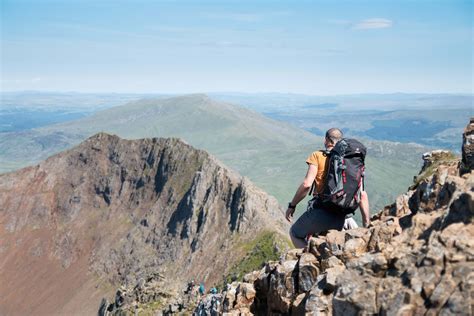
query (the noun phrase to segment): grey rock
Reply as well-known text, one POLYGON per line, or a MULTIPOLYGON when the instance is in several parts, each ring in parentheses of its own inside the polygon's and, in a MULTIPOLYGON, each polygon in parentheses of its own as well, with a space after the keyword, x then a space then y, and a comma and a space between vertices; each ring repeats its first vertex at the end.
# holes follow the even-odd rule
POLYGON ((319 263, 315 256, 309 253, 303 253, 300 257, 298 263, 298 292, 300 293, 309 291, 312 287, 315 282, 317 277, 319 273, 318 265, 319 263))

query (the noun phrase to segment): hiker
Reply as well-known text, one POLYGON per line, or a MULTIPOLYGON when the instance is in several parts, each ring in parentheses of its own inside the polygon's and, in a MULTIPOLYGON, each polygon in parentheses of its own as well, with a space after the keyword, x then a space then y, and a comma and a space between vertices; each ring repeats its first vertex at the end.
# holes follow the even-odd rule
MULTIPOLYGON (((364 228, 370 224, 369 214, 369 206, 368 197, 363 187, 363 168, 360 172, 360 177, 359 188, 356 193, 355 199, 358 205, 354 206, 354 201, 350 205, 354 210, 350 209, 349 213, 347 208, 335 206, 327 202, 327 199, 323 199, 329 184, 325 183, 326 174, 328 173, 331 151, 339 141, 343 139, 343 132, 336 128, 331 128, 326 133, 324 143, 326 150, 321 150, 313 152, 306 161, 308 165, 308 169, 304 180, 298 188, 292 200, 288 205, 286 213, 286 218, 290 223, 297 205, 309 193, 313 193, 313 197, 308 203, 307 209, 290 228, 290 236, 295 247, 300 248, 306 247, 306 237, 309 235, 316 235, 328 230, 333 229, 339 230, 357 227, 351 215, 359 205, 362 216, 364 228)), ((356 142, 364 151, 363 155, 365 158, 365 147, 361 144, 354 140, 347 140, 356 142)), ((346 140, 339 145, 346 145, 346 140)), ((343 173, 345 183, 345 173, 343 173)))
POLYGON ((211 316, 215 316, 220 315, 220 311, 219 313, 220 307, 220 303, 219 298, 215 297, 217 296, 212 296, 211 303, 210 314, 211 316))
POLYGON ((199 293, 202 297, 205 293, 205 288, 203 283, 200 283, 199 289, 199 293))
POLYGON ((193 290, 194 286, 195 288, 195 284, 194 280, 191 280, 189 283, 188 281, 187 288, 184 292, 186 294, 191 294, 193 290))

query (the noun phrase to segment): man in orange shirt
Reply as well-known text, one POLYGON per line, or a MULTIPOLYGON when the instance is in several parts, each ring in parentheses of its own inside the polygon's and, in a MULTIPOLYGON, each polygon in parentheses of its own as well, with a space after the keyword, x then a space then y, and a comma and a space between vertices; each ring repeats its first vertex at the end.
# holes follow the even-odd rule
MULTIPOLYGON (((324 143, 326 151, 316 151, 311 154, 306 161, 308 165, 307 173, 304 180, 298 188, 292 200, 289 204, 286 213, 286 218, 290 223, 297 205, 308 193, 314 182, 315 188, 313 194, 315 197, 323 191, 324 187, 324 180, 326 172, 326 161, 328 153, 343 136, 342 131, 336 128, 332 128, 327 131, 324 143)), ((290 230, 290 236, 296 248, 304 248, 306 245, 306 237, 309 235, 316 235, 324 231, 332 229, 341 230, 347 226, 352 228, 348 221, 354 222, 352 218, 346 218, 346 215, 334 212, 321 208, 314 208, 314 203, 309 203, 308 208, 298 219, 292 226, 290 230)), ((368 197, 365 191, 362 191, 359 207, 361 211, 364 227, 368 226, 370 221, 369 216, 369 206, 368 197)))

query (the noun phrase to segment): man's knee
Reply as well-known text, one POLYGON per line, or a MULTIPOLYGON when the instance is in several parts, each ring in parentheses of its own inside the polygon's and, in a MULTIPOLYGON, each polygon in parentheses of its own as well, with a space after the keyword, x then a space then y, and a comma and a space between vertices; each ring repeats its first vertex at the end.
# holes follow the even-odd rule
POLYGON ((294 238, 296 238, 296 236, 294 230, 294 224, 292 225, 291 226, 289 230, 289 235, 294 238))
POLYGON ((297 231, 295 228, 295 224, 294 224, 290 227, 289 234, 291 239, 293 243, 296 248, 303 248, 306 246, 306 242, 304 237, 299 237, 300 233, 299 235, 297 231))
POLYGON ((305 237, 305 235, 302 235, 301 231, 298 230, 295 224, 297 223, 294 223, 290 228, 289 233, 291 237, 300 239, 304 239, 305 237))

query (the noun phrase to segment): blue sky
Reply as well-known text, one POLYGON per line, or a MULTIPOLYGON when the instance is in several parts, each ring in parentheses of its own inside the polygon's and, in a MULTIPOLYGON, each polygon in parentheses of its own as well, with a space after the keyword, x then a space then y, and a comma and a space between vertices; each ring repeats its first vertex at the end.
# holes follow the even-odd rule
POLYGON ((473 2, 453 0, 437 1, 386 1, 382 0, 326 1, 92 1, 45 1, 1 0, 1 91, 30 90, 101 92, 136 92, 181 93, 227 91, 254 92, 289 92, 321 95, 336 94, 405 92, 452 93, 473 93, 473 2))

